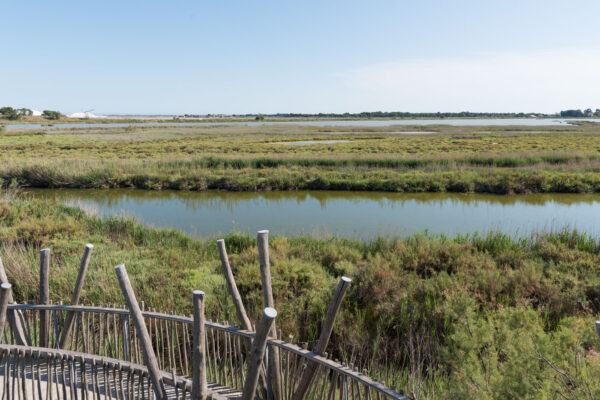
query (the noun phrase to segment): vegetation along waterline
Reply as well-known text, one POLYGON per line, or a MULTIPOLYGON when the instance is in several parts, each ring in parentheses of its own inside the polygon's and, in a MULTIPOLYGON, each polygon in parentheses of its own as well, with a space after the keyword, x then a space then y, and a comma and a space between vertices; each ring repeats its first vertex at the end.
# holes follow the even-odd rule
POLYGON ((361 191, 277 191, 259 192, 143 190, 138 189, 25 189, 27 196, 53 199, 89 210, 100 216, 130 216, 147 225, 160 228, 174 228, 199 240, 233 232, 253 233, 267 226, 272 233, 288 236, 309 235, 319 237, 335 236, 359 240, 370 240, 380 236, 403 237, 425 232, 452 237, 458 234, 486 233, 492 231, 499 232, 515 237, 574 228, 599 238, 598 222, 600 218, 600 194, 559 194, 555 193, 514 195, 447 193, 406 193, 361 191))
POLYGON ((150 189, 203 190, 213 189, 247 191, 264 190, 367 190, 409 192, 442 192, 523 193, 559 192, 580 193, 600 191, 600 123, 579 123, 571 126, 488 126, 484 127, 462 126, 325 127, 293 125, 247 126, 242 125, 102 128, 71 128, 50 133, 12 130, 1 132, 0 175, 3 186, 91 188, 128 187, 150 189), (309 145, 281 144, 297 141, 317 142, 309 145), (319 143, 333 139, 338 143, 319 143))
MULTIPOLYGON (((334 331, 330 351, 339 359, 349 359, 374 374, 381 373, 387 384, 404 389, 413 398, 504 398, 566 395, 574 398, 600 395, 600 344, 594 329, 594 318, 600 307, 597 300, 600 280, 598 272, 600 243, 584 234, 568 232, 536 236, 528 239, 513 239, 499 234, 452 238, 417 235, 404 239, 375 239, 369 242, 301 237, 274 237, 271 241, 272 274, 279 327, 298 342, 315 343, 332 288, 342 274, 354 278, 334 331)), ((37 298, 39 248, 52 247, 51 300, 68 302, 82 247, 88 242, 96 244, 88 281, 82 301, 96 304, 121 302, 112 267, 124 261, 136 287, 148 306, 188 314, 190 305, 186 294, 200 286, 207 291, 207 314, 214 319, 236 321, 235 313, 226 290, 215 239, 196 241, 176 231, 145 228, 132 220, 116 218, 101 219, 74 208, 47 201, 5 196, 0 202, 0 253, 19 302, 33 301, 37 298)), ((233 233, 225 238, 237 283, 254 322, 262 306, 255 237, 233 233)))

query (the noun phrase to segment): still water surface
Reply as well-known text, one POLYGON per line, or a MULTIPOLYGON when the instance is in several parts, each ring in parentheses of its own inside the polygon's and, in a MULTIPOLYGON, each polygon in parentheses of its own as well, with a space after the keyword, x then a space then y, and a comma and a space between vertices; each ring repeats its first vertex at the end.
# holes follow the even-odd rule
MULTIPOLYGON (((421 119, 399 120, 345 120, 287 121, 276 122, 270 121, 219 122, 148 122, 126 123, 58 123, 44 127, 40 124, 12 124, 6 125, 6 130, 23 129, 45 129, 49 131, 58 129, 81 128, 114 128, 132 126, 166 126, 181 125, 185 126, 204 125, 246 125, 250 126, 271 125, 293 125, 316 126, 355 126, 380 127, 398 125, 435 125, 440 124, 458 126, 508 126, 512 125, 529 126, 552 126, 569 124, 570 121, 577 121, 577 119, 523 118, 517 119, 421 119)), ((588 119, 584 121, 600 121, 597 119, 588 119)))
POLYGON ((371 192, 318 191, 276 192, 216 192, 150 191, 129 189, 107 190, 36 189, 27 191, 33 196, 56 198, 71 204, 79 205, 102 216, 131 216, 150 226, 175 228, 195 237, 213 237, 235 231, 253 233, 261 229, 268 229, 275 235, 312 235, 322 237, 330 235, 358 239, 368 239, 378 236, 405 236, 426 231, 450 236, 478 232, 500 231, 515 236, 529 236, 536 232, 576 228, 600 238, 600 195, 588 194, 552 194, 503 196, 497 195, 428 193, 424 194, 406 194, 371 192))

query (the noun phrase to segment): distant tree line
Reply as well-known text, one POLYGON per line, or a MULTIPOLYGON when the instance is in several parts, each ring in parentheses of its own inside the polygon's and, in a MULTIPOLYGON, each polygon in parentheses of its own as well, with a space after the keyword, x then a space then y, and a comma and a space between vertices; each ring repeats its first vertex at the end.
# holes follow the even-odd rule
POLYGON ((566 118, 571 118, 576 117, 574 118, 596 117, 600 117, 600 109, 597 108, 594 112, 591 108, 589 108, 582 111, 581 109, 576 109, 564 110, 560 112, 560 116, 566 118))
POLYGON ((288 113, 266 114, 250 114, 234 115, 234 117, 254 117, 261 120, 265 117, 292 118, 340 118, 344 119, 351 118, 363 119, 376 118, 433 118, 437 119, 448 118, 532 118, 530 117, 544 118, 561 117, 566 118, 577 117, 581 118, 590 117, 600 117, 600 109, 593 110, 589 108, 585 110, 576 109, 559 111, 559 113, 537 113, 533 112, 527 113, 522 112, 516 113, 473 112, 466 111, 460 112, 425 112, 421 113, 403 112, 396 111, 390 112, 377 111, 373 112, 347 113, 288 113))
MULTIPOLYGON (((359 119, 382 118, 434 118, 438 119, 447 118, 511 118, 552 117, 575 118, 600 117, 600 109, 593 110, 590 108, 584 110, 578 109, 563 110, 556 114, 534 113, 505 113, 483 112, 472 112, 468 111, 458 112, 426 112, 418 113, 394 111, 390 112, 377 111, 373 112, 347 113, 300 113, 254 114, 234 114, 233 117, 252 117, 258 120, 262 120, 266 117, 285 118, 340 118, 345 119, 354 118, 359 119)), ((17 120, 24 116, 31 116, 33 113, 31 109, 25 108, 15 108, 6 106, 0 108, 0 119, 17 120)), ((51 120, 55 120, 59 119, 63 116, 60 112, 51 110, 43 110, 42 117, 51 120)), ((206 114, 205 117, 226 117, 222 114, 206 114)), ((190 114, 186 114, 183 116, 189 118, 193 117, 198 118, 202 115, 190 114)))
POLYGON ((0 108, 0 114, 4 119, 13 120, 17 120, 21 118, 23 116, 31 116, 33 112, 30 109, 24 108, 15 109, 11 107, 4 107, 0 108))
MULTIPOLYGON (((26 108, 18 108, 16 109, 12 107, 6 106, 0 108, 0 118, 10 120, 17 120, 24 116, 32 116, 34 112, 30 109, 26 108)), ((45 110, 41 113, 43 117, 50 120, 55 120, 59 119, 63 116, 60 112, 51 110, 45 110)))
POLYGON ((57 120, 61 118, 62 116, 62 114, 60 112, 51 110, 45 110, 42 112, 42 116, 47 119, 52 120, 57 120))
POLYGON ((254 114, 234 115, 240 117, 254 117, 262 115, 266 117, 293 118, 358 118, 362 119, 375 118, 519 118, 542 117, 550 117, 558 115, 556 114, 530 113, 504 113, 482 112, 471 112, 467 111, 459 112, 425 112, 421 113, 403 112, 396 111, 392 112, 374 111, 376 112, 344 113, 288 113, 266 114, 254 114))

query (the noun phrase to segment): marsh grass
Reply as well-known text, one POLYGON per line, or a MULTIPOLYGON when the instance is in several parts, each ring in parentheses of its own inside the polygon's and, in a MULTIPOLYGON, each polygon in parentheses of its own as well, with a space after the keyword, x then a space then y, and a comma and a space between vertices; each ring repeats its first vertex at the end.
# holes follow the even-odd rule
MULTIPOLYGON (((295 342, 315 344, 330 296, 340 275, 352 276, 353 282, 345 300, 328 350, 333 356, 352 363, 391 386, 403 389, 414 398, 521 398, 565 396, 572 399, 600 395, 600 345, 593 326, 600 310, 598 267, 599 240, 571 230, 516 239, 497 233, 452 238, 422 234, 405 238, 377 238, 365 243, 346 239, 274 236, 270 242, 273 282, 279 324, 285 337, 292 333, 295 342), (570 377, 556 375, 556 367, 570 377)), ((0 253, 19 302, 37 300, 39 248, 51 247, 51 300, 68 302, 83 248, 88 241, 95 245, 83 296, 85 304, 122 303, 112 267, 125 262, 139 297, 150 307, 190 314, 189 295, 194 288, 207 292, 207 312, 211 319, 235 321, 235 312, 226 290, 215 240, 193 240, 177 231, 147 228, 128 218, 99 218, 74 207, 13 194, 0 198, 0 253)), ((234 233, 224 237, 237 283, 253 321, 260 315, 262 296, 255 237, 234 233)))
MULTIPOLYGON (((481 162, 486 166, 473 166, 471 159, 467 165, 453 160, 420 160, 416 161, 374 160, 281 160, 264 158, 252 160, 212 158, 181 160, 125 160, 121 161, 105 160, 31 160, 25 161, 11 160, 0 165, 0 180, 3 186, 16 185, 23 187, 50 188, 134 188, 158 190, 170 189, 179 190, 208 190, 213 189, 239 191, 274 190, 337 190, 411 192, 470 192, 503 194, 518 193, 595 193, 600 191, 600 160, 593 158, 574 159, 551 158, 538 164, 524 165, 525 161, 518 161, 524 166, 514 167, 490 166, 486 159, 481 162)), ((503 158, 498 164, 503 165, 508 161, 503 158)))
POLYGON ((578 193, 599 191, 600 151, 600 124, 584 124, 570 127, 471 127, 426 126, 431 135, 401 134, 400 130, 419 132, 425 128, 404 126, 379 128, 349 127, 265 126, 193 126, 73 129, 61 133, 13 132, 1 135, 0 178, 6 187, 11 181, 25 187, 105 188, 128 187, 148 189, 205 190, 212 189, 249 191, 314 189, 367 190, 407 192, 469 192, 508 193, 561 192, 578 193), (334 137, 348 143, 283 146, 273 142, 296 140, 325 140, 334 137))

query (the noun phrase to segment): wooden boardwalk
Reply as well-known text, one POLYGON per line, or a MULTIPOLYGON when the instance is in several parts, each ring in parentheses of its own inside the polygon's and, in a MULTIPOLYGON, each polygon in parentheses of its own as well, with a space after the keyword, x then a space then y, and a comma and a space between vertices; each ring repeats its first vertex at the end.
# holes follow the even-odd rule
POLYGON ((236 285, 223 240, 217 242, 228 291, 232 297, 241 328, 204 320, 204 291, 190 292, 194 313, 190 317, 145 310, 143 302, 139 304, 124 264, 114 268, 127 307, 99 307, 78 305, 93 246, 87 245, 81 262, 70 305, 51 305, 49 291, 50 249, 40 250, 40 304, 15 304, 6 272, 0 258, 0 342, 0 400, 89 400, 177 399, 307 400, 369 400, 373 399, 406 400, 405 396, 370 378, 367 373, 328 358, 326 351, 340 307, 352 280, 345 277, 341 278, 332 296, 317 343, 312 350, 282 340, 280 331, 274 329, 277 312, 274 307, 268 246, 268 231, 259 231, 258 236, 258 252, 265 307, 261 318, 252 325, 236 285))
MULTIPOLYGON (((53 353, 57 359, 50 359, 47 349, 0 345, 0 349, 5 350, 0 367, 0 399, 41 400, 51 399, 62 400, 93 400, 154 399, 147 370, 144 366, 128 363, 113 359, 98 357, 93 359, 92 364, 87 360, 77 359, 76 353, 57 350, 53 353), (41 350, 45 350, 41 359, 39 356, 41 350)), ((180 400, 191 399, 191 378, 162 373, 168 400, 180 400)), ((241 398, 241 392, 216 384, 208 383, 208 398, 216 400, 232 400, 241 398)))

